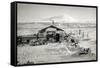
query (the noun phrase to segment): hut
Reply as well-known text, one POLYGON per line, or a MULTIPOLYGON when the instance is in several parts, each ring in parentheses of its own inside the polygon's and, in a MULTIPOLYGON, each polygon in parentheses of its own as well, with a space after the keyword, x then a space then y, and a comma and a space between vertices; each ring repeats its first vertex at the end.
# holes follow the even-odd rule
POLYGON ((65 32, 64 31, 64 30, 57 27, 53 25, 51 25, 47 27, 40 30, 39 29, 37 36, 38 34, 38 39, 44 39, 49 42, 60 42, 62 39, 65 32))

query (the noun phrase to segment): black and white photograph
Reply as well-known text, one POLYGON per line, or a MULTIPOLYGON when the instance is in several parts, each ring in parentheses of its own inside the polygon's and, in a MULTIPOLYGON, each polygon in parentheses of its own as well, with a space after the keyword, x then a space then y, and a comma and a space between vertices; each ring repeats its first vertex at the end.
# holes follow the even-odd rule
POLYGON ((17 44, 16 49, 17 47, 17 65, 38 64, 54 63, 71 62, 84 61, 88 61, 97 60, 97 49, 96 26, 96 9, 95 7, 73 6, 69 5, 64 6, 60 5, 40 4, 33 4, 21 3, 17 3, 17 40, 17 44))

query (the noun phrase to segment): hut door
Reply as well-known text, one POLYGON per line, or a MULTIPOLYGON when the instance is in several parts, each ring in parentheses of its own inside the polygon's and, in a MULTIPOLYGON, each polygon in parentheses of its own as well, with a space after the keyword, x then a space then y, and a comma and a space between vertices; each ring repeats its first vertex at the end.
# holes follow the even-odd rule
POLYGON ((55 35, 56 42, 59 42, 60 36, 60 34, 56 33, 56 37, 55 35))

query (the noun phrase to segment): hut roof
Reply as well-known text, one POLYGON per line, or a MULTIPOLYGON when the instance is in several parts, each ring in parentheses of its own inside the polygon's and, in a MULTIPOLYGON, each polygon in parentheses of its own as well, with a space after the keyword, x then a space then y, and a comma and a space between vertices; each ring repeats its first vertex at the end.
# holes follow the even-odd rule
POLYGON ((52 25, 49 26, 38 31, 41 33, 45 32, 48 28, 53 28, 59 31, 64 31, 64 30, 52 25))

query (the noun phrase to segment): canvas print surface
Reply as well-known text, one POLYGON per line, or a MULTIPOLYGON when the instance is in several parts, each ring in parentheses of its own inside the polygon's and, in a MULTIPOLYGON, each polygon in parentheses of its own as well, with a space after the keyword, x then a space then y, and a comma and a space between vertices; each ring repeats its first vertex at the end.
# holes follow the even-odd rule
POLYGON ((92 60, 96 60, 96 8, 84 7, 65 6, 48 5, 36 4, 24 4, 18 3, 17 6, 17 65, 32 64, 52 63, 63 62, 83 61, 92 60))

